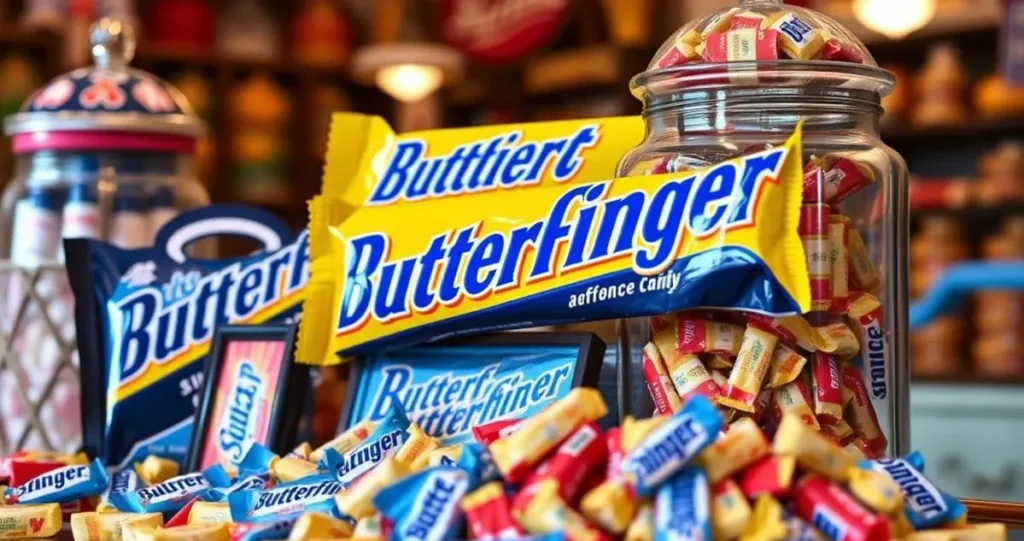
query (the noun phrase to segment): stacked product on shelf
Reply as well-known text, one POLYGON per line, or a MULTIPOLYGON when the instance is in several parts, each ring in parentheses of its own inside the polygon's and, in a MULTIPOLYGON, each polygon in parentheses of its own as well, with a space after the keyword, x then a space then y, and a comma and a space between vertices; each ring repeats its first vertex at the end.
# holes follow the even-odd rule
MULTIPOLYGON (((987 376, 1024 376, 1024 306, 1024 295, 1019 292, 994 290, 975 293, 974 322, 975 335, 972 346, 972 360, 975 373, 987 376)), ((1001 229, 984 240, 981 247, 981 256, 987 260, 1024 260, 1024 215, 1018 215, 1006 219, 1001 229)))
MULTIPOLYGON (((910 289, 912 298, 916 298, 928 290, 947 268, 960 261, 966 260, 970 254, 970 248, 964 239, 962 221, 956 217, 939 215, 923 218, 918 232, 910 242, 910 289)), ((964 318, 959 313, 941 317, 911 334, 911 358, 913 362, 913 372, 918 375, 941 376, 960 372, 965 335, 964 318)))

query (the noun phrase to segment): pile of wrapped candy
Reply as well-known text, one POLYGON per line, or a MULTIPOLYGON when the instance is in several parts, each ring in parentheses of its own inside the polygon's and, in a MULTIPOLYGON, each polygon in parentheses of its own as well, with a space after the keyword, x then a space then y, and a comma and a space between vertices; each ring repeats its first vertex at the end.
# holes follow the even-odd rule
POLYGON ((512 539, 530 535, 553 539, 719 539, 764 540, 1005 539, 1004 524, 967 525, 963 504, 934 486, 924 475, 920 453, 897 459, 859 460, 791 413, 782 414, 772 442, 749 416, 729 424, 705 396, 695 395, 672 415, 640 420, 627 418, 622 426, 602 431, 597 422, 608 413, 598 391, 580 387, 529 419, 497 421, 474 429, 475 442, 445 447, 411 423, 397 405, 381 423, 362 422, 314 451, 306 443, 282 458, 254 444, 231 476, 221 465, 178 476, 176 463, 153 458, 109 477, 99 461, 59 465, 59 461, 27 455, 9 457, 5 465, 10 487, 4 490, 5 505, 0 507, 0 537, 50 537, 61 531, 63 507, 72 504, 84 509, 69 516, 75 540, 290 539, 512 539), (99 497, 97 511, 83 510, 99 497))
POLYGON ((823 60, 864 63, 865 58, 857 45, 835 34, 807 13, 798 11, 759 12, 744 8, 734 8, 714 15, 700 22, 694 27, 678 32, 670 47, 657 56, 653 63, 656 68, 667 68, 694 63, 718 63, 736 61, 763 61, 783 59, 806 60, 823 60))

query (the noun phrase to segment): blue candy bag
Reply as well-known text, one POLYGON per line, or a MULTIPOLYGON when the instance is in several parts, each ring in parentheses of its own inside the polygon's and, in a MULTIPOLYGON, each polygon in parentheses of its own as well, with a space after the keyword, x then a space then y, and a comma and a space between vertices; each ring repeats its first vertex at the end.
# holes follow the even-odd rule
POLYGON ((455 539, 462 530, 463 512, 460 506, 461 499, 471 490, 475 483, 470 473, 458 467, 435 466, 406 477, 383 489, 373 498, 374 506, 393 526, 392 539, 417 539, 425 541, 441 541, 455 539))
POLYGON ((267 490, 246 490, 233 492, 227 496, 233 522, 272 522, 281 520, 287 517, 309 511, 319 511, 339 517, 334 501, 334 495, 343 487, 331 473, 307 476, 288 483, 284 483, 267 490))
POLYGON ((924 458, 920 451, 914 451, 903 457, 861 461, 857 466, 862 469, 871 469, 886 474, 900 486, 904 493, 904 508, 907 519, 916 530, 934 527, 941 524, 959 519, 967 510, 960 500, 938 489, 924 474, 924 458))
POLYGON ((680 539, 712 539, 711 520, 711 508, 709 480, 705 471, 698 466, 686 466, 659 487, 656 493, 654 503, 655 541, 666 541, 680 539))
POLYGON ((167 520, 194 498, 214 487, 227 487, 231 485, 231 478, 221 465, 214 465, 201 472, 180 475, 155 485, 141 488, 133 492, 119 492, 110 494, 110 501, 119 511, 138 513, 162 513, 167 520))
POLYGON ((182 462, 190 441, 193 419, 202 389, 205 360, 215 327, 227 323, 289 322, 297 319, 309 273, 307 234, 292 235, 281 220, 267 211, 239 205, 217 205, 186 212, 167 223, 158 233, 153 248, 126 250, 93 239, 69 239, 65 241, 66 262, 75 295, 77 333, 83 381, 105 382, 98 392, 82 392, 84 447, 89 455, 101 457, 106 464, 122 469, 152 453, 182 462), (185 254, 185 248, 192 240, 221 235, 247 236, 261 240, 267 251, 241 258, 218 260, 192 258, 185 254))
POLYGON ((17 487, 5 488, 4 493, 4 500, 10 504, 34 504, 70 502, 85 497, 98 495, 108 487, 109 479, 101 460, 95 459, 85 465, 72 465, 61 467, 38 476, 17 487))
POLYGON ((408 431, 410 423, 400 404, 394 404, 385 418, 368 438, 343 456, 332 448, 326 449, 319 465, 321 469, 326 469, 345 486, 350 484, 382 462, 385 458, 395 455, 409 436, 408 431))

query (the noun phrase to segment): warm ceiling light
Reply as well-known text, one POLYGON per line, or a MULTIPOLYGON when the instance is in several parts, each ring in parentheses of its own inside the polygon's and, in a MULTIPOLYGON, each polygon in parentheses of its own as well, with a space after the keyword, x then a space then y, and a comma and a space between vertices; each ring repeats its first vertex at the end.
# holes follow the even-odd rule
POLYGON ((352 59, 353 74, 361 81, 375 84, 392 97, 403 102, 414 102, 424 99, 439 88, 448 79, 457 79, 462 70, 462 57, 452 49, 441 44, 421 42, 400 42, 372 45, 357 50, 352 59))
POLYGON ((933 18, 937 9, 937 0, 853 0, 853 11, 859 21, 869 29, 884 35, 892 39, 897 39, 923 27, 933 18))
POLYGON ((375 82, 382 90, 399 101, 410 103, 424 99, 440 87, 443 81, 443 72, 439 67, 419 64, 400 64, 378 68, 375 77, 375 82))

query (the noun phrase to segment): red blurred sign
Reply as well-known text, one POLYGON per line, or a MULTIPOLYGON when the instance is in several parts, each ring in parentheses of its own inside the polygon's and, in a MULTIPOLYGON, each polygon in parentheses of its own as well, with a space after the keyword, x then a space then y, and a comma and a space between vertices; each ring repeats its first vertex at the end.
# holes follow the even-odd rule
POLYGON ((484 62, 499 63, 517 60, 533 52, 551 40, 558 33, 566 19, 570 0, 443 0, 441 7, 441 20, 442 32, 446 41, 472 59, 484 62))

